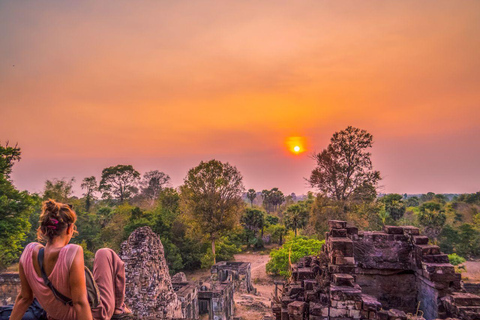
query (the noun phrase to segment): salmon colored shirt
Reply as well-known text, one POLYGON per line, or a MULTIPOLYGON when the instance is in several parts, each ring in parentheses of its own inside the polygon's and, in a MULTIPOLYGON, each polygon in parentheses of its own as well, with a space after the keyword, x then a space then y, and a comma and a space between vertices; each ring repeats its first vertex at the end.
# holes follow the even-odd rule
MULTIPOLYGON (((42 277, 37 275, 33 263, 32 258, 34 249, 41 244, 33 242, 26 246, 20 259, 27 280, 35 296, 44 310, 48 313, 49 318, 57 320, 72 320, 77 318, 73 307, 64 304, 55 298, 51 290, 45 284, 42 277)), ((51 273, 48 278, 59 292, 68 297, 72 296, 69 283, 69 271, 79 246, 74 244, 68 244, 61 249, 59 253, 58 259, 51 273)))

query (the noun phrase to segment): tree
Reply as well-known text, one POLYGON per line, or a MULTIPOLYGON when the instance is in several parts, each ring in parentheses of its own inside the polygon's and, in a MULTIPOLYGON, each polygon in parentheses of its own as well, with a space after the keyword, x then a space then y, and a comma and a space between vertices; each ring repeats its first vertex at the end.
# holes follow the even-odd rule
POLYGON ((257 195, 256 196, 256 191, 253 189, 249 189, 247 193, 247 197, 251 203, 252 208, 253 206, 253 202, 255 199, 257 195))
POLYGON ((142 194, 146 196, 147 198, 151 200, 152 204, 158 198, 160 193, 170 181, 170 177, 166 174, 157 170, 153 170, 145 173, 141 182, 142 188, 142 194))
POLYGON ((255 208, 246 208, 244 213, 240 219, 240 222, 244 228, 246 232, 247 241, 247 245, 250 246, 251 242, 250 236, 253 236, 253 239, 256 240, 258 231, 263 229, 265 222, 265 214, 262 210, 255 208))
POLYGON ((261 191, 262 199, 263 206, 267 212, 271 212, 271 210, 269 210, 271 205, 271 191, 265 189, 261 191))
POLYGON ((222 232, 227 232, 233 229, 239 220, 239 216, 243 207, 242 193, 244 189, 243 183, 243 179, 239 171, 228 163, 223 163, 216 160, 212 160, 207 162, 202 162, 196 167, 189 170, 181 188, 181 198, 186 210, 194 219, 202 232, 208 236, 211 242, 213 259, 214 263, 216 262, 215 253, 215 240, 219 239, 222 232))
POLYGON ((267 190, 267 189, 262 190, 263 205, 266 211, 268 212, 272 212, 277 210, 278 206, 285 202, 285 197, 283 193, 277 188, 272 188, 271 190, 267 190))
POLYGON ((84 194, 85 198, 85 208, 86 212, 89 212, 93 201, 95 200, 95 193, 97 192, 98 188, 96 178, 93 176, 89 177, 87 177, 83 179, 81 186, 81 188, 87 190, 84 194))
POLYGON ((75 182, 75 178, 71 178, 70 180, 64 179, 60 179, 46 180, 43 197, 44 200, 50 199, 54 199, 57 201, 64 203, 68 202, 73 193, 73 183, 75 182))
POLYGON ((299 202, 298 203, 290 205, 287 209, 284 216, 285 222, 285 226, 290 229, 293 229, 295 233, 295 238, 297 235, 297 229, 302 228, 307 224, 309 216, 309 209, 305 203, 299 202))
POLYGON ((418 218, 420 225, 424 226, 424 231, 427 236, 432 239, 436 240, 446 222, 446 216, 443 208, 441 204, 433 201, 423 203, 421 206, 420 205, 418 218))
POLYGON ((406 209, 405 202, 404 204, 403 197, 399 194, 389 194, 385 196, 380 200, 384 203, 385 209, 389 216, 395 221, 397 221, 402 218, 405 213, 406 209))
POLYGON ((134 169, 132 165, 116 165, 118 166, 113 166, 103 169, 102 176, 99 187, 99 190, 103 192, 103 198, 114 198, 122 202, 128 199, 138 192, 137 183, 141 174, 134 169))
POLYGON ((340 202, 333 199, 327 197, 323 194, 319 193, 313 203, 312 206, 309 222, 309 225, 314 229, 315 233, 321 238, 323 238, 326 231, 328 231, 328 220, 346 220, 346 213, 343 206, 340 202))
POLYGON ((274 188, 270 190, 270 201, 273 206, 275 212, 276 211, 278 210, 278 206, 282 204, 285 200, 285 197, 282 191, 281 192, 278 188, 274 188))
POLYGON ((9 178, 13 166, 15 162, 20 160, 21 150, 16 146, 11 148, 8 143, 4 146, 0 144, 0 270, 5 268, 19 257, 22 249, 22 243, 25 239, 30 227, 29 218, 40 204, 39 197, 31 196, 25 191, 21 192, 14 187, 9 178))
POLYGON ((406 202, 406 206, 409 207, 415 207, 419 206, 419 202, 420 202, 419 198, 415 196, 412 197, 408 198, 407 198, 406 202))
POLYGON ((373 136, 366 131, 349 126, 344 130, 334 133, 327 148, 313 157, 317 163, 316 167, 312 172, 309 181, 312 187, 316 188, 327 196, 339 201, 347 201, 357 188, 363 185, 367 185, 376 186, 380 179, 380 171, 374 171, 371 159, 371 153, 366 150, 372 147, 373 140, 373 136))
POLYGON ((9 141, 4 146, 0 144, 0 174, 5 178, 9 179, 14 163, 20 161, 21 157, 21 152, 20 148, 16 145, 13 147, 9 146, 9 141))

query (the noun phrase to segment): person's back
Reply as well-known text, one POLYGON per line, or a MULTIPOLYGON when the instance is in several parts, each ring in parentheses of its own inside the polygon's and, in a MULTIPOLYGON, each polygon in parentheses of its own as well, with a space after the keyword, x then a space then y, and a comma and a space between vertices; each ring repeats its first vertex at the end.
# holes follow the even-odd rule
MULTIPOLYGON (((51 318, 58 320, 76 319, 74 307, 69 305, 65 305, 54 296, 50 288, 45 284, 40 272, 40 268, 38 264, 38 250, 44 246, 35 242, 26 246, 20 260, 22 264, 25 276, 35 296, 40 304, 51 318)), ((49 279, 57 290, 65 296, 71 296, 71 290, 69 282, 69 273, 71 265, 79 247, 78 245, 69 244, 53 252, 45 252, 45 257, 44 268, 49 279)))
POLYGON ((74 234, 75 230, 76 215, 70 206, 51 200, 43 202, 42 213, 40 217, 38 232, 39 239, 46 241, 44 249, 43 269, 54 288, 60 293, 71 300, 71 304, 65 304, 56 298, 51 288, 44 281, 38 260, 39 250, 44 247, 39 243, 33 242, 26 246, 20 259, 19 272, 21 283, 21 291, 17 298, 11 315, 10 320, 20 320, 35 297, 46 312, 50 320, 60 320, 125 319, 131 317, 131 311, 124 305, 125 285, 125 273, 124 264, 112 249, 102 249, 98 250, 95 257, 93 275, 100 294, 100 304, 95 309, 90 309, 87 297, 83 251, 82 247, 69 243, 74 234))

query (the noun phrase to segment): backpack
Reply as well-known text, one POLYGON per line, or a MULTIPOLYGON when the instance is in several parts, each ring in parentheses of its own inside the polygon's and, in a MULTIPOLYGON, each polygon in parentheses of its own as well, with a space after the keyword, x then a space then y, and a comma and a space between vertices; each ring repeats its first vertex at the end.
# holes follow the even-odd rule
MULTIPOLYGON (((85 274, 87 294, 89 304, 91 308, 95 308, 99 306, 100 302, 100 295, 98 287, 94 279, 91 271, 85 266, 85 274)), ((44 258, 44 248, 41 248, 38 253, 38 262, 41 270, 41 274, 45 284, 49 287, 52 292, 57 300, 61 301, 63 304, 73 306, 72 299, 67 297, 61 293, 56 289, 48 278, 45 271, 43 266, 44 258)))
MULTIPOLYGON (((45 311, 42 308, 36 299, 35 299, 29 307, 25 314, 22 318, 22 320, 47 320, 47 316, 45 311)), ((13 309, 13 305, 9 305, 5 306, 1 306, 0 309, 0 320, 9 320, 10 317, 13 309)))

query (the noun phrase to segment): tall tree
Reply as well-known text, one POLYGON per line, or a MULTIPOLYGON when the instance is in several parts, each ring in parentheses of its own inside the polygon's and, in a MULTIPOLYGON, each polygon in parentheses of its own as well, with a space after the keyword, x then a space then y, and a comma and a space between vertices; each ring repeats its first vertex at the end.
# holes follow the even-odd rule
POLYGON ((261 193, 262 197, 262 201, 264 209, 268 212, 271 212, 271 191, 266 189, 263 189, 261 193))
POLYGON ((67 203, 71 197, 73 193, 73 183, 75 182, 75 178, 68 179, 62 178, 64 179, 59 179, 47 180, 45 183, 43 198, 44 200, 51 199, 55 199, 55 200, 63 203, 67 203))
POLYGON ((87 177, 83 179, 81 186, 82 189, 86 190, 84 194, 85 198, 85 208, 86 212, 89 212, 93 201, 95 200, 95 194, 98 190, 97 180, 96 180, 95 176, 90 176, 92 177, 87 177))
POLYGON ((257 195, 255 190, 253 189, 249 189, 247 193, 247 197, 251 203, 251 207, 253 207, 253 202, 255 199, 257 195))
POLYGON ((241 217, 240 222, 246 231, 247 241, 248 246, 250 246, 250 234, 256 239, 258 230, 263 230, 265 223, 265 214, 262 210, 255 208, 246 208, 244 213, 241 217))
POLYGON ((142 194, 146 196, 152 203, 158 198, 161 191, 166 187, 170 180, 169 176, 163 172, 156 170, 152 170, 154 171, 149 171, 144 174, 141 183, 142 194))
POLYGON ((436 240, 442 229, 445 224, 447 218, 442 204, 433 201, 429 201, 422 204, 419 209, 418 220, 420 224, 424 227, 424 231, 427 236, 432 239, 436 242, 436 240))
POLYGON ((270 201, 273 206, 274 211, 277 211, 279 206, 284 202, 285 202, 285 197, 282 191, 281 192, 278 188, 274 188, 270 190, 270 201))
POLYGON ((363 185, 369 185, 376 186, 380 178, 380 171, 374 171, 371 159, 371 153, 366 150, 372 147, 373 140, 373 136, 367 131, 349 126, 344 130, 334 133, 327 148, 314 156, 317 164, 316 168, 312 172, 309 181, 312 187, 316 188, 327 196, 339 201, 344 201, 349 199, 356 189, 363 185))
POLYGON ((309 217, 309 209, 306 203, 302 202, 298 202, 289 206, 286 211, 284 215, 285 222, 285 226, 290 229, 293 229, 295 233, 295 238, 297 235, 297 229, 305 227, 308 221, 309 217))
POLYGON ((182 203, 198 225, 201 231, 208 236, 212 244, 212 252, 214 259, 214 263, 216 263, 215 252, 215 241, 220 237, 221 233, 227 232, 233 229, 238 222, 243 206, 242 193, 244 189, 242 176, 236 168, 228 163, 223 163, 216 160, 212 160, 207 162, 202 162, 196 167, 189 170, 181 188, 181 195, 182 203))
POLYGON ((103 169, 102 174, 102 178, 98 189, 103 192, 103 198, 113 198, 122 202, 128 199, 138 192, 137 184, 140 177, 140 173, 134 169, 132 165, 116 165, 118 166, 113 166, 103 169))
POLYGON ((392 219, 396 221, 402 218, 405 213, 406 209, 406 206, 403 200, 403 199, 402 195, 398 194, 389 194, 381 198, 381 200, 384 203, 385 209, 388 214, 392 219))
POLYGON ((0 144, 0 270, 6 267, 16 259, 18 258, 22 249, 22 243, 25 239, 30 227, 29 217, 40 204, 38 197, 30 196, 26 191, 20 192, 13 185, 9 179, 14 163, 20 160, 21 150, 16 146, 12 147, 7 144, 4 146, 0 144))

